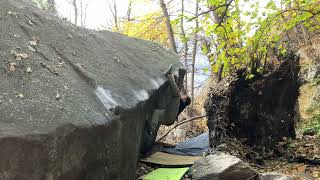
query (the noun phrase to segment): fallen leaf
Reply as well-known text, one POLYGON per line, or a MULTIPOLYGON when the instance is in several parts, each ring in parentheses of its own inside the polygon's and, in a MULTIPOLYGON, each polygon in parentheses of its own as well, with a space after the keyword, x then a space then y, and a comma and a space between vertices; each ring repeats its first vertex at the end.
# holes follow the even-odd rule
POLYGON ((32 21, 28 18, 26 18, 26 19, 30 25, 33 25, 32 21))
POLYGON ((8 11, 7 14, 12 15, 17 15, 17 13, 16 12, 8 11))
POLYGON ((20 54, 20 55, 23 59, 28 58, 28 55, 24 53, 20 54))
POLYGON ((36 46, 37 45, 37 41, 33 40, 28 42, 30 43, 29 44, 33 46, 36 46))
POLYGON ((60 95, 57 91, 56 97, 57 101, 60 97, 60 95))
POLYGON ((9 68, 10 72, 14 72, 16 69, 16 63, 10 63, 10 64, 9 68))
POLYGON ((316 144, 305 144, 305 148, 306 147, 314 146, 316 144))
POLYGON ((68 34, 67 37, 68 38, 72 39, 74 37, 70 34, 68 34))
POLYGON ((21 56, 16 56, 15 60, 16 59, 18 61, 22 60, 21 56))
POLYGON ((16 60, 20 60, 28 58, 28 54, 24 53, 16 53, 15 56, 16 56, 16 60))
POLYGON ((305 165, 298 165, 296 168, 298 172, 305 172, 307 166, 305 165))
POLYGON ((14 50, 12 50, 9 52, 13 55, 17 54, 18 53, 14 50))
POLYGON ((58 62, 58 67, 62 67, 65 63, 63 62, 59 63, 58 62))
POLYGON ((36 37, 33 36, 32 39, 32 41, 36 41, 34 42, 38 43, 40 42, 40 39, 36 37))
POLYGON ((27 73, 31 73, 32 71, 31 67, 27 67, 26 71, 27 73))
POLYGON ((15 97, 18 97, 22 99, 24 98, 24 95, 21 93, 20 93, 15 97))
POLYGON ((29 46, 28 45, 28 49, 32 52, 36 52, 36 51, 33 47, 29 46))

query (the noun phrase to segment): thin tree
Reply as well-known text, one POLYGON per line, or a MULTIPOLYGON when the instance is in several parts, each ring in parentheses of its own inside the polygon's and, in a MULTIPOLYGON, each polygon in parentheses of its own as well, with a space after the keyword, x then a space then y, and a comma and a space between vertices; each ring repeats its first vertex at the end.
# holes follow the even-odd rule
POLYGON ((72 5, 74 9, 74 21, 75 25, 77 25, 78 19, 78 13, 77 0, 73 0, 72 3, 72 5))
MULTIPOLYGON (((184 50, 183 54, 185 67, 187 68, 187 71, 188 72, 188 43, 184 28, 184 0, 181 0, 181 17, 180 21, 181 35, 183 43, 183 52, 184 50)), ((188 92, 188 74, 189 73, 186 73, 185 77, 184 90, 185 90, 187 94, 188 92)))
POLYGON ((131 21, 131 16, 132 4, 132 0, 129 0, 129 2, 127 10, 127 16, 126 14, 127 21, 131 21))
MULTIPOLYGON (((191 91, 192 107, 194 106, 195 94, 194 92, 195 88, 194 83, 195 85, 195 79, 194 81, 195 75, 195 68, 196 58, 198 42, 198 36, 199 22, 198 18, 196 18, 195 17, 195 23, 194 40, 194 44, 192 54, 192 59, 191 80, 191 91)), ((195 15, 197 17, 198 15, 199 4, 199 0, 196 0, 195 15)))
POLYGON ((170 22, 170 19, 166 5, 164 2, 164 0, 159 0, 161 9, 164 17, 165 18, 165 22, 168 35, 170 43, 171 48, 176 54, 177 52, 176 44, 175 42, 173 30, 170 22))
MULTIPOLYGON (((226 0, 226 3, 222 5, 218 6, 212 6, 208 5, 210 4, 208 0, 207 2, 209 9, 210 10, 200 14, 208 13, 212 13, 214 20, 214 21, 217 25, 218 28, 220 26, 226 21, 228 9, 229 8, 231 4, 234 0, 226 0), (222 13, 218 13, 217 10, 217 9, 221 7, 225 7, 225 9, 222 13)), ((217 80, 219 83, 222 79, 222 76, 224 67, 224 63, 222 62, 219 67, 219 69, 217 75, 217 80)), ((216 52, 216 56, 218 56, 220 52, 218 49, 216 52)), ((228 40, 224 37, 217 37, 223 39, 224 41, 228 40)), ((211 56, 208 56, 208 58, 211 58, 211 56)), ((216 47, 219 45, 215 45, 216 47)), ((217 43, 219 43, 218 41, 217 43)), ((216 61, 215 63, 217 63, 216 61)), ((210 45, 209 46, 210 48, 210 45)))
POLYGON ((119 30, 118 21, 118 13, 117 4, 115 0, 112 0, 111 4, 109 0, 107 1, 109 8, 109 9, 112 14, 114 23, 114 28, 115 26, 116 30, 119 30))
POLYGON ((87 2, 84 6, 83 4, 83 0, 81 0, 80 3, 80 22, 82 27, 85 27, 86 26, 86 22, 87 12, 88 4, 87 2))

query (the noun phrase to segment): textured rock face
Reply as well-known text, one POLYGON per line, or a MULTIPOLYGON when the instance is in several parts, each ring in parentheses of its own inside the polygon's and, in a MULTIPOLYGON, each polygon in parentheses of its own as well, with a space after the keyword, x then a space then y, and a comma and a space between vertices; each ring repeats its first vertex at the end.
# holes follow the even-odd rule
POLYGON ((195 162, 195 164, 191 167, 192 179, 199 180, 235 180, 246 179, 250 180, 250 179, 254 180, 258 174, 245 163, 238 158, 234 156, 225 153, 219 152, 214 153, 216 154, 209 155, 195 162))
POLYGON ((141 137, 145 122, 150 117, 156 101, 167 84, 163 73, 171 63, 176 64, 177 68, 183 69, 175 54, 162 48, 156 44, 126 37, 116 33, 107 32, 97 32, 76 27, 43 12, 34 7, 29 2, 22 0, 0 0, 0 138, 0 179, 13 180, 69 180, 88 179, 92 180, 109 179, 134 179, 135 169, 141 143, 141 137))
POLYGON ((275 172, 261 173, 259 174, 248 165, 238 158, 234 156, 224 153, 217 151, 215 153, 207 156, 195 162, 195 164, 191 167, 191 171, 192 179, 199 180, 242 180, 246 179, 247 180, 293 180, 293 177, 280 174, 275 172))
POLYGON ((232 77, 221 82, 212 88, 205 104, 205 107, 208 118, 208 123, 210 142, 210 146, 214 148, 225 142, 227 137, 235 137, 242 140, 246 144, 255 148, 255 150, 263 154, 266 149, 275 149, 278 142, 284 137, 288 137, 295 138, 295 106, 298 95, 299 83, 298 79, 299 69, 298 63, 299 61, 298 57, 292 55, 287 57, 288 59, 283 62, 279 68, 263 77, 257 75, 251 79, 246 79, 245 75, 240 71, 232 77))

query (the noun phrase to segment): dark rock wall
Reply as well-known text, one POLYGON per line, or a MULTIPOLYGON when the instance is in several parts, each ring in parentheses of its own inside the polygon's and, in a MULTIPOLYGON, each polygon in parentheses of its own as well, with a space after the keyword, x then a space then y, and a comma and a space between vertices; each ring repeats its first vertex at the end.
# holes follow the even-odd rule
POLYGON ((232 76, 226 79, 213 87, 210 91, 209 96, 205 104, 205 108, 208 116, 208 125, 210 133, 210 143, 212 147, 216 147, 224 142, 226 136, 239 138, 248 145, 255 147, 262 147, 257 150, 269 149, 273 148, 280 139, 284 137, 291 138, 295 138, 295 107, 298 95, 299 84, 298 79, 299 68, 298 61, 299 58, 294 55, 289 55, 280 66, 278 69, 262 77, 257 75, 251 79, 246 79, 245 73, 240 71, 232 76))
MULTIPOLYGON (((59 128, 47 135, 33 135, 22 137, 13 137, 1 138, 0 143, 0 155, 1 159, 0 164, 0 179, 11 180, 42 180, 46 179, 69 180, 93 180, 116 179, 134 179, 135 170, 139 155, 142 135, 145 121, 151 116, 153 105, 157 97, 151 97, 150 100, 140 104, 134 109, 123 111, 109 123, 88 128, 77 127, 71 124, 65 125, 59 128)), ((162 94, 160 92, 155 94, 162 94)))

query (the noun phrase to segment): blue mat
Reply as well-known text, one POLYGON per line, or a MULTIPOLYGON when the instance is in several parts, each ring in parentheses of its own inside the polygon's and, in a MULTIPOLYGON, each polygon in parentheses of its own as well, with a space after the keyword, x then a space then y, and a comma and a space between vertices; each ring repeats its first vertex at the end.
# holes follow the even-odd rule
POLYGON ((201 155, 209 150, 209 133, 207 132, 204 133, 198 136, 187 140, 182 142, 178 143, 175 148, 166 148, 164 151, 168 153, 180 155, 202 156, 201 155))

